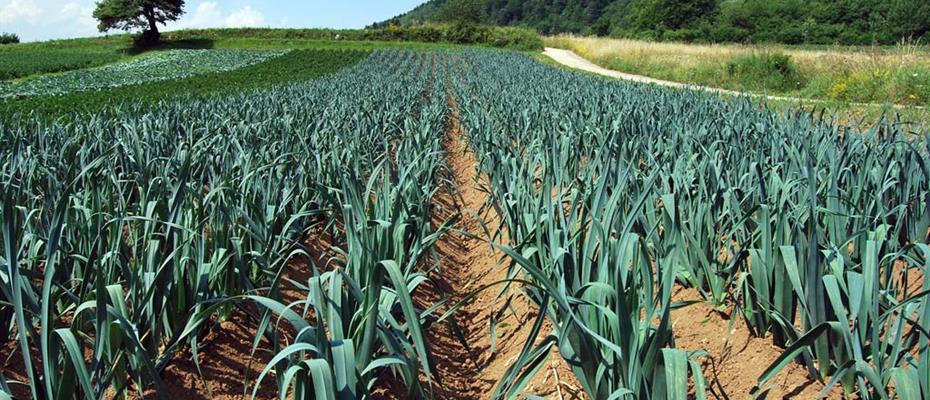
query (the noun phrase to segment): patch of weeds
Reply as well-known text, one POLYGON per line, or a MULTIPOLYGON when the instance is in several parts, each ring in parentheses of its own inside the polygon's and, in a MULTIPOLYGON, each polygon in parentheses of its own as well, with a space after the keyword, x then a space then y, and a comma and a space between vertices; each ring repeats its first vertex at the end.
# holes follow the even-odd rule
POLYGON ((744 56, 736 57, 727 63, 726 70, 728 78, 746 89, 782 93, 800 89, 805 86, 806 81, 789 55, 777 52, 762 52, 744 56))

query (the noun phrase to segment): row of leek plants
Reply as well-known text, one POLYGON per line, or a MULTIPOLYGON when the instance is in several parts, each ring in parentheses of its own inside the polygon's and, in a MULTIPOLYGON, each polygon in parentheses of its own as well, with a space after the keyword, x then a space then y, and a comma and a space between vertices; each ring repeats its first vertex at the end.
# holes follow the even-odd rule
MULTIPOLYGON (((718 310, 738 315, 756 336, 771 336, 786 351, 759 379, 756 395, 764 395, 772 378, 789 362, 800 361, 825 385, 824 395, 836 384, 864 398, 922 398, 927 396, 928 326, 925 246, 930 218, 927 144, 902 123, 882 123, 863 131, 841 127, 822 115, 776 115, 744 100, 725 101, 710 95, 599 80, 550 69, 516 54, 472 53, 456 84, 466 128, 489 184, 492 201, 506 225, 509 241, 501 246, 514 261, 513 278, 522 271, 535 285, 528 289, 555 327, 545 346, 557 346, 591 397, 675 398, 688 389, 688 373, 697 396, 703 396, 703 382, 692 354, 675 349, 669 318, 671 281, 696 289, 718 310)), ((510 373, 516 385, 502 385, 501 397, 515 396, 548 353, 541 347, 528 348, 510 373)))
POLYGON ((0 270, 0 341, 17 355, 25 382, 0 377, 0 397, 17 393, 35 398, 124 397, 149 390, 164 398, 163 371, 186 349, 196 354, 218 322, 239 311, 256 330, 255 343, 271 343, 282 399, 292 386, 296 393, 325 393, 330 380, 340 387, 339 398, 366 396, 381 373, 404 376, 413 393, 423 393, 415 378, 431 370, 419 323, 429 314, 410 303, 410 293, 427 278, 415 266, 444 228, 430 225, 428 203, 435 190, 429 179, 439 166, 435 134, 442 129, 445 109, 431 90, 427 74, 411 66, 422 65, 427 55, 399 51, 375 53, 358 65, 324 79, 233 96, 166 103, 153 108, 129 105, 103 113, 49 123, 19 117, 0 125, 0 192, 2 196, 0 270), (343 224, 346 245, 338 268, 299 262, 308 257, 304 240, 317 224, 338 232, 343 224), (307 302, 282 306, 284 288, 305 289, 307 302), (308 282, 290 282, 289 269, 302 265, 314 277, 308 282), (282 315, 295 324, 300 337, 290 337, 277 328, 282 315), (317 308, 316 312, 294 313, 306 303, 317 308), (288 342, 305 346, 297 352, 288 342))
MULTIPOLYGON (((445 91, 438 67, 442 55, 434 53, 408 53, 408 58, 385 70, 398 72, 381 83, 380 90, 386 85, 397 91, 407 89, 410 96, 395 100, 415 105, 412 115, 396 131, 385 134, 383 156, 367 175, 343 174, 340 184, 328 188, 329 201, 337 210, 342 226, 336 233, 345 242, 334 248, 335 255, 314 271, 307 282, 294 282, 305 298, 289 303, 263 298, 251 298, 268 307, 267 321, 272 325, 288 325, 295 334, 287 346, 275 350, 276 355, 257 379, 252 395, 256 394, 260 384, 273 371, 281 398, 310 399, 366 399, 376 387, 389 388, 409 398, 431 398, 439 377, 434 367, 426 331, 436 319, 437 304, 422 304, 414 298, 416 292, 429 284, 430 262, 434 260, 432 246, 450 228, 451 220, 435 224, 433 216, 433 198, 443 185, 437 179, 443 170, 442 141, 448 112, 445 91)), ((285 342, 280 329, 273 329, 273 342, 285 342)))
POLYGON ((515 399, 544 364, 553 347, 557 347, 590 398, 687 398, 689 376, 699 388, 705 384, 697 358, 702 352, 691 353, 675 348, 671 325, 672 293, 678 270, 665 255, 673 249, 654 247, 649 240, 658 227, 645 225, 640 211, 656 183, 657 175, 634 165, 609 158, 619 149, 603 141, 605 137, 565 120, 548 102, 562 100, 555 94, 570 87, 557 86, 548 70, 521 56, 474 52, 456 85, 468 137, 479 157, 480 169, 487 174, 492 203, 504 222, 509 242, 499 246, 513 261, 509 276, 517 280, 522 272, 532 284, 523 288, 542 310, 532 335, 541 338, 543 319, 548 319, 554 329, 537 344, 531 339, 494 393, 495 398, 515 399), (495 76, 490 82, 481 78, 495 76))

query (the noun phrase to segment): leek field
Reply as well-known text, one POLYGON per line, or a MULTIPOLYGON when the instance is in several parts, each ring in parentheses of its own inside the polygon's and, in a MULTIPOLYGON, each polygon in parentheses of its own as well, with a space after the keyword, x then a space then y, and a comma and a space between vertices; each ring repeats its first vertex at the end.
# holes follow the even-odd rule
POLYGON ((772 112, 750 100, 601 79, 546 66, 524 52, 444 46, 378 48, 346 44, 341 48, 169 50, 61 73, 0 81, 0 127, 0 399, 254 398, 327 399, 509 399, 564 398, 613 399, 766 398, 789 367, 802 369, 817 398, 930 399, 930 216, 930 157, 926 129, 889 118, 868 129, 845 127, 825 115, 772 112), (672 321, 675 311, 705 305, 779 350, 744 393, 724 393, 712 373, 720 357, 702 348, 676 346, 676 334, 690 327, 672 321), (495 258, 502 277, 464 285, 445 285, 453 271, 444 245, 467 236, 484 244, 480 251, 495 258), (482 369, 442 347, 451 342, 486 354, 502 370, 480 395, 466 394, 449 383, 449 371, 482 369), (469 345, 467 309, 489 297, 507 300, 496 314, 511 314, 517 296, 532 308, 523 326, 507 326, 495 318, 478 322, 490 348, 469 345), (247 359, 246 368, 218 386, 214 366, 230 360, 247 359), (217 348, 233 331, 246 333, 241 354, 220 353, 217 348), (453 165, 455 140, 466 142, 469 165, 453 165), (460 198, 469 193, 483 196, 480 210, 464 210, 460 198), (480 179, 462 184, 449 176, 463 168, 476 171, 480 179), (137 62, 166 62, 180 67, 151 70, 132 68, 137 62), (568 371, 546 385, 551 364, 568 371), (698 302, 677 299, 678 291, 696 292, 698 302), (480 229, 465 229, 467 219, 480 220, 480 229))

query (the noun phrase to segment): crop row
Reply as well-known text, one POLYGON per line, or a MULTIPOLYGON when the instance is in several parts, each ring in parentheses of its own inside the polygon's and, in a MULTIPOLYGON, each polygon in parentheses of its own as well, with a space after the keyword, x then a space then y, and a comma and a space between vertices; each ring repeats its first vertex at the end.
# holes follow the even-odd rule
POLYGON ((47 123, 15 119, 0 126, 0 181, 2 245, 0 256, 0 339, 20 355, 28 389, 0 377, 0 392, 43 398, 100 397, 154 389, 157 395, 167 395, 161 373, 183 349, 195 354, 218 325, 211 322, 243 311, 264 350, 275 355, 257 381, 274 380, 280 391, 301 398, 363 397, 388 376, 402 381, 412 397, 425 398, 432 367, 421 324, 432 312, 415 305, 410 294, 429 280, 420 268, 432 244, 447 227, 432 225, 430 203, 439 186, 433 181, 442 167, 440 146, 447 110, 443 81, 433 78, 435 53, 378 52, 356 66, 328 78, 243 95, 183 101, 154 107, 139 104, 77 120, 47 123), (312 256, 309 248, 331 235, 335 239, 325 259, 312 256), (283 292, 297 292, 299 301, 285 299, 283 292))
MULTIPOLYGON (((930 176, 926 143, 891 123, 860 132, 803 114, 781 117, 746 101, 724 101, 712 95, 600 80, 551 69, 519 54, 493 51, 427 53, 382 50, 343 72, 323 79, 231 96, 194 99, 158 105, 133 104, 80 118, 40 123, 23 115, 0 121, 0 239, 0 337, 21 356, 30 396, 41 398, 95 397, 151 389, 165 396, 161 373, 183 349, 195 354, 219 321, 243 312, 256 333, 252 351, 274 354, 258 381, 273 379, 281 394, 297 398, 366 398, 380 387, 403 388, 409 398, 429 398, 438 378, 425 332, 435 327, 437 305, 414 300, 431 279, 432 245, 450 226, 433 221, 434 198, 441 187, 448 90, 456 96, 467 137, 487 178, 490 202, 503 222, 500 247, 512 262, 508 276, 532 283, 524 288, 541 309, 527 343, 491 397, 514 399, 556 346, 591 399, 666 398, 704 397, 703 351, 676 348, 670 318, 674 285, 696 288, 707 301, 736 315, 756 336, 771 335, 786 351, 758 380, 762 395, 775 372, 796 359, 818 378, 865 398, 921 399, 930 396, 930 303, 925 273, 930 257, 930 176), (333 239, 322 259, 310 248, 333 239), (543 337, 546 320, 554 329, 543 337)), ((18 389, 0 376, 0 396, 18 389)))
POLYGON ((103 89, 89 92, 80 92, 58 95, 34 96, 24 98, 0 100, 0 118, 10 118, 17 114, 27 115, 44 120, 76 116, 80 118, 84 114, 122 108, 129 104, 153 104, 178 101, 182 98, 200 98, 233 94, 268 88, 273 86, 298 83, 335 73, 364 59, 370 52, 357 50, 294 50, 264 62, 230 71, 194 76, 188 78, 103 89))
POLYGON ((182 79, 193 76, 233 70, 260 63, 285 54, 285 51, 218 50, 168 50, 140 56, 130 60, 95 68, 69 71, 58 74, 44 75, 20 81, 0 82, 0 98, 56 95, 170 80, 182 79))
POLYGON ((116 61, 122 57, 121 53, 113 49, 36 49, 23 50, 17 49, 0 49, 0 81, 19 78, 37 74, 59 72, 94 67, 116 61))
POLYGON ((863 398, 887 398, 890 391, 902 399, 930 398, 930 317, 929 282, 924 278, 930 258, 930 171, 926 140, 895 124, 883 124, 866 131, 851 130, 806 114, 783 117, 760 109, 748 100, 726 101, 712 95, 600 80, 548 68, 522 55, 472 51, 454 84, 466 130, 490 184, 491 198, 510 240, 500 247, 513 259, 512 274, 523 274, 534 283, 528 289, 555 330, 535 348, 527 348, 505 377, 496 395, 514 396, 556 345, 591 398, 687 398, 690 382, 699 398, 705 398, 700 349, 676 349, 670 318, 673 286, 684 285, 699 290, 707 302, 732 313, 757 336, 771 335, 785 353, 758 378, 757 396, 768 390, 771 378, 790 361, 798 360, 829 389, 836 384, 863 398))

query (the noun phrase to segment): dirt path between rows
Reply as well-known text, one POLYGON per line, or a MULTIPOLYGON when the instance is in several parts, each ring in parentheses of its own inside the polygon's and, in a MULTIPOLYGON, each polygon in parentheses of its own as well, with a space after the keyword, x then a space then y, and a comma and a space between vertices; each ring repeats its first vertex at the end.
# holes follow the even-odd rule
MULTIPOLYGON (((685 307, 673 310, 671 316, 676 347, 689 351, 705 350, 711 356, 700 358, 707 385, 709 399, 749 399, 759 376, 783 353, 784 349, 774 345, 771 337, 753 337, 738 315, 730 317, 722 314, 706 303, 697 290, 678 287, 672 301, 697 302, 685 307)), ((791 363, 777 375, 767 386, 770 390, 766 399, 816 399, 824 387, 823 383, 812 378, 801 364, 791 363)), ((842 399, 842 390, 836 387, 827 393, 826 399, 842 399)))
MULTIPOLYGON (((519 288, 514 287, 501 295, 501 285, 483 291, 457 311, 447 324, 430 330, 429 337, 434 350, 440 381, 435 392, 438 399, 490 399, 498 382, 520 353, 538 311, 535 305, 520 295, 519 288), (492 350, 490 327, 491 320, 496 317, 495 343, 492 350)), ((461 232, 448 233, 436 246, 442 268, 433 278, 446 293, 453 305, 476 289, 506 279, 506 259, 489 244, 485 228, 492 233, 499 229, 500 222, 497 217, 486 205, 487 194, 481 187, 483 178, 478 171, 476 158, 465 138, 455 97, 450 93, 449 102, 451 113, 445 145, 447 162, 450 168, 448 180, 455 189, 454 193, 441 193, 437 200, 440 217, 457 214, 461 217, 457 227, 461 232)), ((539 372, 523 392, 554 399, 581 398, 581 390, 567 366, 558 354, 552 354, 545 369, 539 372)))
MULTIPOLYGON (((547 56, 553 60, 567 67, 618 79, 641 83, 652 84, 665 87, 701 91, 731 96, 757 98, 769 100, 808 103, 825 104, 830 102, 825 100, 785 96, 777 96, 731 90, 657 79, 646 76, 621 72, 601 67, 569 50, 553 48, 545 48, 543 55, 547 56)), ((892 106, 897 109, 924 109, 925 107, 894 104, 892 106)), ((854 106, 867 107, 871 106, 880 107, 884 104, 872 103, 848 103, 854 106)))

